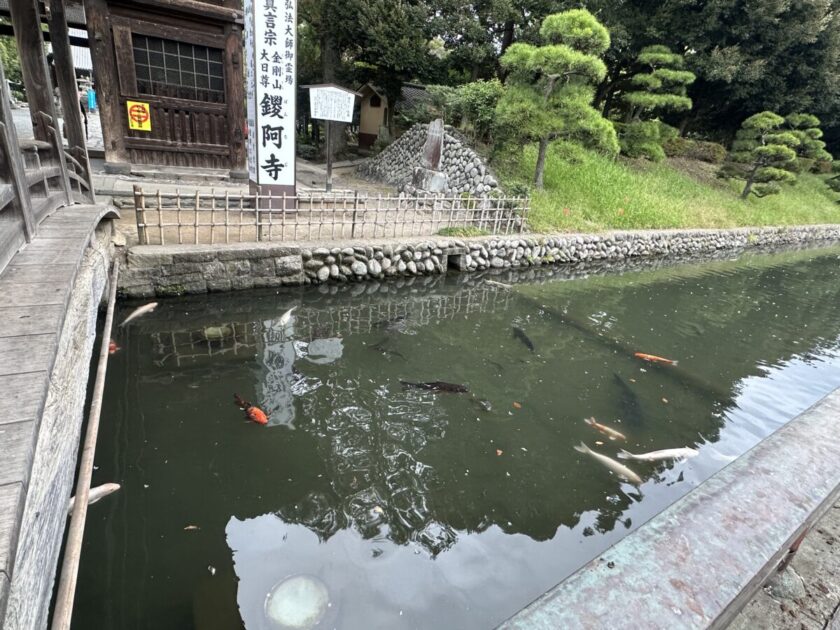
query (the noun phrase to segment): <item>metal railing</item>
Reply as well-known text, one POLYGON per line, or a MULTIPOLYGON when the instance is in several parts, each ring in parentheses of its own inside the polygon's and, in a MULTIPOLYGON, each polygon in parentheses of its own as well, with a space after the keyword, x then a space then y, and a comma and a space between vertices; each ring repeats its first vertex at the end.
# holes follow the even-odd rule
POLYGON ((223 193, 198 191, 167 193, 157 191, 150 193, 135 185, 134 195, 139 244, 204 244, 270 241, 331 240, 434 235, 444 228, 473 228, 489 234, 522 233, 525 229, 530 199, 523 197, 493 197, 481 198, 437 195, 395 196, 340 192, 290 196, 258 195, 227 191, 223 193))

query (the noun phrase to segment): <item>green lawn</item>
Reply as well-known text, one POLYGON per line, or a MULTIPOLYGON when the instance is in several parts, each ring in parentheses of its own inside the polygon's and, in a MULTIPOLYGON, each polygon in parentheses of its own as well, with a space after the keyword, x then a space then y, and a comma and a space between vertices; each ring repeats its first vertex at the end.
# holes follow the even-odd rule
MULTIPOLYGON (((643 161, 612 160, 572 145, 557 143, 549 153, 545 174, 545 191, 533 191, 529 223, 532 231, 592 231, 620 229, 757 226, 820 223, 840 223, 840 206, 837 194, 831 191, 817 175, 803 174, 794 186, 784 186, 782 193, 760 199, 753 196, 744 202, 738 197, 742 184, 717 179, 714 175, 717 167, 693 161, 670 161, 657 164, 643 161)), ((498 168, 503 184, 532 181, 536 157, 536 147, 527 147, 519 160, 501 164, 498 168)))

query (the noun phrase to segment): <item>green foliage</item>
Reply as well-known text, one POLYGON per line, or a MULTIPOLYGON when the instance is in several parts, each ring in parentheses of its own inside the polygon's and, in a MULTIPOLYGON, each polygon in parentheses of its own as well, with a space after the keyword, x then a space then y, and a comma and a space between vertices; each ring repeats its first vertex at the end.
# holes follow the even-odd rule
POLYGON ((696 77, 692 72, 682 69, 686 63, 682 56, 675 54, 667 47, 662 45, 643 47, 637 58, 637 63, 648 68, 647 72, 639 73, 633 76, 630 82, 633 89, 624 94, 624 101, 631 106, 631 120, 640 120, 644 114, 650 115, 655 112, 673 112, 690 110, 693 102, 687 96, 687 87, 695 81, 696 77))
MULTIPOLYGON (((544 20, 540 33, 549 45, 539 46, 516 42, 508 48, 501 60, 502 66, 510 73, 503 95, 496 108, 497 125, 501 136, 509 141, 538 141, 543 157, 549 143, 557 139, 572 140, 614 156, 619 148, 614 128, 592 105, 595 83, 603 79, 607 69, 597 56, 609 46, 609 36, 605 28, 586 10, 579 9, 549 16, 544 20)), ((536 164, 534 182, 541 187, 544 159, 536 164)))
POLYGON ((484 142, 490 142, 491 134, 495 121, 495 111, 499 101, 503 95, 504 89, 501 83, 497 78, 488 81, 480 80, 464 85, 457 89, 456 104, 457 110, 462 118, 461 122, 470 128, 474 137, 484 142))
POLYGON ((673 137, 664 141, 662 146, 667 157, 684 158, 706 162, 712 164, 719 164, 723 163, 727 156, 727 152, 724 146, 715 142, 701 141, 687 138, 677 137, 673 137))
POLYGON ((665 159, 665 153, 662 147, 661 129, 658 121, 633 121, 626 124, 616 125, 619 131, 619 138, 622 154, 631 158, 645 158, 655 162, 665 159))
MULTIPOLYGON (((14 37, 0 36, 0 62, 2 62, 7 80, 13 83, 22 83, 22 76, 18 51, 14 37)), ((4 18, 0 18, 0 24, 8 25, 10 23, 8 19, 4 18)))
POLYGON ((474 227, 447 227, 439 230, 437 234, 441 236, 456 237, 464 238, 485 236, 489 234, 488 230, 474 227))
POLYGON ((793 183, 797 178, 791 171, 795 166, 799 141, 793 133, 778 130, 786 120, 773 112, 766 111, 754 115, 745 120, 734 141, 729 160, 720 171, 723 177, 746 180, 741 196, 746 199, 751 193, 760 197, 779 193, 781 183, 793 183))
POLYGON ((790 133, 797 141, 796 151, 801 170, 812 170, 815 161, 832 162, 832 155, 825 150, 826 144, 822 139, 824 133, 820 128, 820 120, 814 115, 802 113, 794 113, 785 117, 786 126, 790 129, 790 133))

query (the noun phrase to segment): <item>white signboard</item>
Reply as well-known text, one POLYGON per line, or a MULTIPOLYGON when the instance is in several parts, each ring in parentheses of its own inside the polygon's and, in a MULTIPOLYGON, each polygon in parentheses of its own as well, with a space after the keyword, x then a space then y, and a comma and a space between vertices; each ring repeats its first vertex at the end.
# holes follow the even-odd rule
POLYGON ((352 123, 355 103, 355 94, 335 87, 310 87, 310 98, 311 118, 316 119, 348 123, 352 123))
POLYGON ((258 185, 295 186, 295 154, 297 23, 297 0, 244 0, 246 58, 246 81, 248 140, 247 146, 249 179, 258 185))

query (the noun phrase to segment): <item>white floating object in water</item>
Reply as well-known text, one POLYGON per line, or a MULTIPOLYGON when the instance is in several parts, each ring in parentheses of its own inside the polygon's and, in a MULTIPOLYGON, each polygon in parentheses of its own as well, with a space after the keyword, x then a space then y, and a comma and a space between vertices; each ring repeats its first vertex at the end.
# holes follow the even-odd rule
POLYGON ((284 630, 308 629, 313 628, 320 622, 329 606, 329 593, 323 582, 314 576, 298 575, 283 580, 274 586, 267 596, 265 604, 265 613, 267 618, 273 625, 272 627, 284 630))

